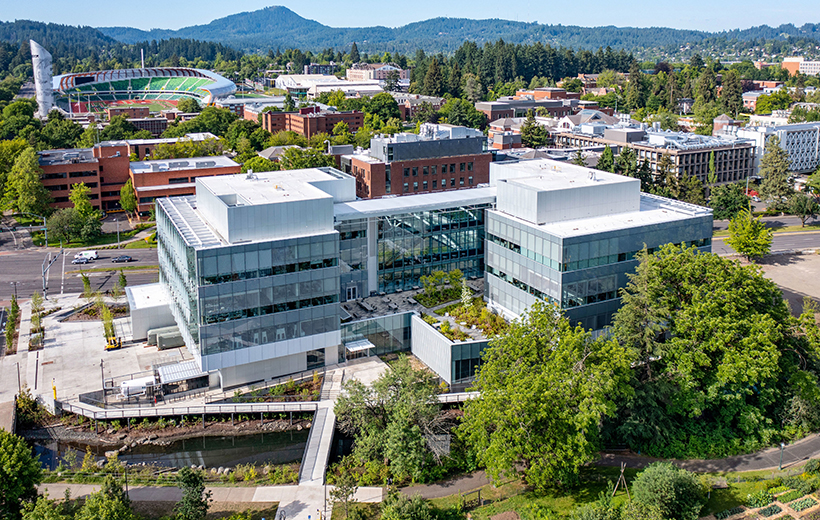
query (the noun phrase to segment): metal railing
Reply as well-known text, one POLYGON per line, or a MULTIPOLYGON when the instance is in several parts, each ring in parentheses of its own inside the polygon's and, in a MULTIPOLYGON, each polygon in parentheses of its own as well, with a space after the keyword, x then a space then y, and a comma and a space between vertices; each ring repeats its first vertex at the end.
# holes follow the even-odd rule
POLYGON ((305 412, 315 412, 318 407, 318 402, 284 403, 220 404, 211 404, 187 406, 149 407, 122 409, 94 409, 67 402, 62 402, 58 404, 63 411, 81 415, 93 420, 110 420, 117 419, 198 415, 233 414, 305 412))
POLYGON ((473 399, 479 396, 479 392, 461 392, 459 393, 441 394, 438 396, 441 403, 454 403, 463 402, 468 400, 473 399))
MULTIPOLYGON (((206 404, 230 402, 234 397, 236 391, 243 393, 259 392, 259 396, 247 396, 246 399, 254 399, 260 397, 264 397, 269 389, 292 381, 296 383, 313 378, 314 373, 320 373, 323 381, 327 371, 327 367, 322 367, 297 373, 258 383, 258 384, 236 387, 229 390, 224 390, 221 395, 212 393, 206 396, 206 404)), ((286 396, 276 396, 280 398, 286 396)))

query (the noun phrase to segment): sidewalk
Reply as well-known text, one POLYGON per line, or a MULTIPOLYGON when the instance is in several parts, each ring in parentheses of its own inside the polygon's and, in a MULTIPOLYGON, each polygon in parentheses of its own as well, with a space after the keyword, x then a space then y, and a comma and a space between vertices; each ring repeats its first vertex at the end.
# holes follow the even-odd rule
MULTIPOLYGON (((333 486, 301 486, 289 485, 283 486, 238 487, 206 487, 206 491, 211 491, 213 502, 237 502, 242 503, 265 502, 278 502, 280 510, 288 511, 287 518, 291 519, 309 515, 319 518, 306 508, 316 509, 316 505, 324 508, 325 492, 327 492, 327 510, 331 510, 329 494, 333 486)), ((133 502, 178 502, 183 495, 178 487, 144 486, 130 486, 128 495, 133 502)), ((99 491, 101 484, 69 484, 51 483, 39 485, 39 492, 47 492, 52 499, 59 499, 64 496, 66 489, 70 490, 71 497, 77 499, 99 491)), ((382 502, 383 488, 372 487, 360 487, 355 495, 357 502, 382 502)))

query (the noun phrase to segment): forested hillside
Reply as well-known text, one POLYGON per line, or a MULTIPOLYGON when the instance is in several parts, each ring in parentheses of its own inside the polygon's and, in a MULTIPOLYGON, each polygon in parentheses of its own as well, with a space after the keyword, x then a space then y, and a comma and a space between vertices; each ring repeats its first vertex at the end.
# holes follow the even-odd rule
POLYGON ((251 52, 270 49, 296 47, 305 50, 317 50, 329 47, 345 47, 356 41, 365 52, 414 52, 417 48, 429 52, 452 53, 466 40, 482 43, 500 39, 513 43, 532 43, 539 42, 578 49, 595 49, 608 46, 634 52, 641 57, 674 53, 683 57, 708 47, 719 49, 740 47, 745 48, 759 47, 769 40, 784 41, 788 38, 812 40, 816 48, 820 27, 816 24, 806 24, 800 28, 788 23, 777 27, 762 26, 714 33, 666 28, 598 27, 583 27, 519 22, 496 19, 477 20, 462 18, 435 18, 395 28, 380 27, 346 28, 329 27, 303 17, 284 7, 274 6, 256 11, 240 13, 212 21, 208 24, 183 28, 176 31, 162 30, 142 31, 127 27, 102 27, 100 32, 128 44, 143 40, 177 37, 221 42, 251 52))

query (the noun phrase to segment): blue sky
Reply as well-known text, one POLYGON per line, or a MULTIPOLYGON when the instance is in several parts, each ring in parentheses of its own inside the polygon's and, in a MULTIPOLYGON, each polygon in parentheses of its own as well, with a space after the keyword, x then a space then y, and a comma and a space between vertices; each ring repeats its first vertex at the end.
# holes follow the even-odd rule
MULTIPOLYGON (((497 18, 530 22, 588 26, 607 25, 648 27, 658 26, 715 31, 766 24, 774 26, 784 23, 820 23, 820 4, 815 0, 723 0, 688 0, 626 1, 598 0, 572 1, 561 0, 543 1, 499 2, 495 0, 453 0, 444 2, 432 0, 389 2, 373 0, 323 0, 281 1, 277 5, 284 5, 303 17, 334 27, 383 25, 392 27, 436 17, 497 18)), ((208 23, 214 19, 244 11, 251 11, 274 4, 277 0, 201 0, 197 2, 144 0, 129 3, 109 0, 86 0, 80 3, 63 0, 41 0, 26 2, 7 0, 0 14, 1 20, 30 19, 48 22, 96 26, 122 25, 144 29, 157 28, 176 29, 181 27, 208 23)))

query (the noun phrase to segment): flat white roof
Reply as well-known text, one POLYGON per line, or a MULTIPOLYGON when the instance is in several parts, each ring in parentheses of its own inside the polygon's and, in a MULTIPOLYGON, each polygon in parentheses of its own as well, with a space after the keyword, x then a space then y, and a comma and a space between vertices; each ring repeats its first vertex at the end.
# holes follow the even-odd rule
POLYGON ((645 193, 641 193, 640 210, 597 217, 556 222, 537 225, 509 214, 497 211, 498 214, 536 228, 557 237, 568 238, 639 227, 655 224, 674 222, 711 215, 711 209, 645 193))
POLYGON ((194 171, 198 169, 212 168, 236 167, 240 165, 226 156, 206 156, 204 157, 198 157, 182 159, 170 159, 130 162, 130 168, 134 174, 139 174, 166 171, 176 171, 189 170, 194 171))
POLYGON ((528 161, 523 161, 505 166, 505 167, 531 176, 514 177, 506 179, 508 183, 522 186, 542 191, 556 191, 572 188, 634 183, 636 179, 629 177, 580 166, 570 163, 541 159, 528 161))
POLYGON ((218 196, 235 195, 242 205, 249 205, 268 204, 276 202, 287 202, 325 198, 333 198, 332 195, 312 185, 311 182, 340 180, 348 176, 334 169, 326 169, 312 168, 310 169, 277 171, 254 173, 252 177, 244 174, 204 177, 197 178, 206 189, 218 196))
POLYGON ((170 301, 168 294, 163 288, 162 284, 158 283, 153 283, 134 286, 126 286, 126 291, 128 302, 132 309, 142 309, 169 305, 170 301))
POLYGON ((334 205, 334 214, 337 220, 350 220, 375 216, 382 216, 450 208, 479 204, 494 203, 496 199, 496 187, 475 187, 456 190, 439 192, 361 200, 344 203, 338 203, 334 205))
POLYGON ((194 188, 196 183, 180 183, 178 184, 166 184, 155 186, 150 186, 136 187, 136 190, 138 193, 155 191, 163 191, 172 188, 194 188))

